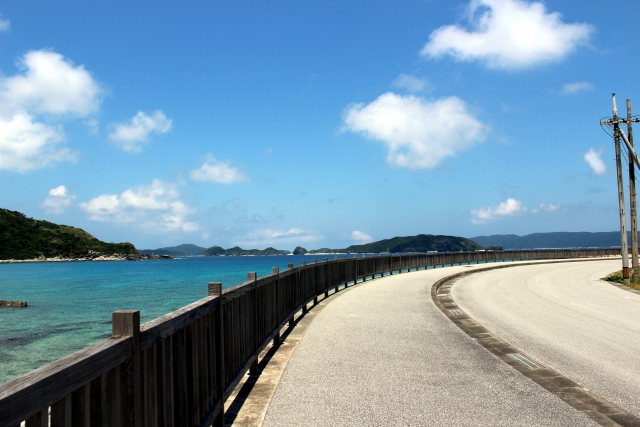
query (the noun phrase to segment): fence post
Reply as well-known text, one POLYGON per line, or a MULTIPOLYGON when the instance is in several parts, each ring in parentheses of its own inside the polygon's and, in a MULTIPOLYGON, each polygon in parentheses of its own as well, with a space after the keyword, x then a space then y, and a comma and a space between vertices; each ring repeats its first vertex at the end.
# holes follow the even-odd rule
MULTIPOLYGON (((295 324, 295 313, 292 313, 291 317, 289 320, 289 327, 293 327, 295 324)), ((294 264, 290 263, 288 265, 288 270, 292 270, 294 268, 294 264)))
MULTIPOLYGON (((306 293, 308 284, 307 283, 306 276, 306 260, 302 260, 301 262, 301 266, 305 268, 302 269, 299 274, 300 280, 300 282, 304 284, 303 286, 303 290, 306 300, 306 293)), ((302 307, 302 309, 303 315, 307 315, 308 310, 306 302, 302 307)))
POLYGON ((218 319, 214 319, 215 326, 217 330, 215 332, 217 340, 216 345, 216 376, 217 382, 216 387, 217 395, 220 400, 220 410, 211 427, 224 427, 224 394, 226 383, 225 379, 224 342, 224 333, 223 322, 224 316, 222 298, 222 282, 208 282, 208 296, 213 297, 218 297, 218 319))
POLYGON ((277 331, 273 339, 273 346, 280 346, 280 321, 279 315, 280 311, 279 306, 279 267, 272 267, 272 275, 276 275, 275 286, 275 294, 274 319, 275 317, 277 331))
POLYGON ((323 268, 324 268, 324 280, 325 292, 324 297, 327 298, 328 298, 329 294, 329 289, 327 279, 328 281, 328 258, 324 258, 324 262, 325 264, 323 268))
MULTIPOLYGON (((259 321, 258 316, 257 287, 254 286, 253 290, 252 301, 253 322, 254 342, 254 360, 250 366, 249 375, 259 375, 259 365, 258 367, 259 359, 259 338, 258 327, 259 321)), ((248 282, 255 282, 257 278, 257 272, 248 272, 248 282)))
POLYGON ((315 307, 318 303, 318 299, 317 290, 318 286, 317 279, 318 278, 317 271, 318 266, 317 265, 317 259, 314 259, 312 263, 313 264, 314 278, 314 301, 313 303, 315 307))
POLYGON ((140 311, 136 310, 121 310, 112 313, 112 338, 127 337, 132 337, 132 371, 130 377, 133 408, 132 420, 135 427, 142 427, 143 423, 142 414, 141 372, 140 349, 140 311))

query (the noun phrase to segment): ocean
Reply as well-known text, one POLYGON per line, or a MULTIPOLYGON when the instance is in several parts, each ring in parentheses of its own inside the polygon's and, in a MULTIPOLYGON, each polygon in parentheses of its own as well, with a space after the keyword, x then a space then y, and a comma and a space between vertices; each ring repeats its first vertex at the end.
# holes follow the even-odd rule
POLYGON ((290 262, 297 266, 305 259, 309 264, 315 259, 321 260, 325 257, 333 259, 335 255, 291 256, 192 257, 170 260, 103 262, 56 262, 0 264, 0 300, 28 301, 28 308, 0 308, 0 384, 108 337, 111 332, 111 315, 113 311, 131 309, 140 310, 142 324, 207 296, 207 282, 222 282, 225 289, 247 281, 247 272, 258 272, 258 278, 269 274, 274 266, 284 270, 290 262))

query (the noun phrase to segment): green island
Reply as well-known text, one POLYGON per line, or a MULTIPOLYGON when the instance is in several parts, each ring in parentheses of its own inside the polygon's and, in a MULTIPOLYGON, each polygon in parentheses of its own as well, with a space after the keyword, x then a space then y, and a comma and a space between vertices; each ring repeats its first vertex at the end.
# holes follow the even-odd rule
POLYGON ((133 244, 127 242, 121 243, 109 243, 99 240, 84 230, 66 225, 60 225, 43 220, 37 220, 30 218, 19 212, 0 208, 0 260, 30 260, 42 258, 82 258, 88 255, 137 255, 138 251, 133 244))
POLYGON ((444 252, 475 251, 484 249, 479 244, 472 240, 461 237, 441 235, 420 234, 415 236, 397 237, 360 245, 352 245, 343 249, 329 249, 325 248, 309 251, 310 254, 321 253, 389 253, 412 252, 444 252))

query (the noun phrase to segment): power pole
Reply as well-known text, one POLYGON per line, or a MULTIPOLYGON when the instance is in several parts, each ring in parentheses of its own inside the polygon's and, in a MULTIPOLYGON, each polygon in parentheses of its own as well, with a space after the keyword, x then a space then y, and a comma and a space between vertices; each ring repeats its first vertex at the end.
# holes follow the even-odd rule
POLYGON ((615 93, 612 93, 613 124, 614 128, 614 138, 616 158, 617 179, 618 189, 618 196, 620 220, 621 242, 622 270, 624 283, 629 283, 629 271, 628 248, 626 226, 626 221, 622 172, 620 141, 618 114, 615 93))
MULTIPOLYGON (((634 283, 640 281, 640 271, 638 263, 638 234, 637 225, 636 202, 635 177, 635 168, 634 161, 631 155, 629 155, 629 174, 630 196, 631 235, 632 263, 632 279, 634 283)), ((630 99, 626 99, 627 113, 627 119, 628 139, 631 146, 633 148, 632 113, 632 104, 630 99)))

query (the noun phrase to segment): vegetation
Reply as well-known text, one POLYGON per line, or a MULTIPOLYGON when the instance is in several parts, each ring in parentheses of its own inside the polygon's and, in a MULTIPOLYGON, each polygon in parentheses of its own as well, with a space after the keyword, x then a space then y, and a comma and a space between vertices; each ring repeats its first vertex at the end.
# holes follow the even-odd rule
POLYGON ((188 256, 197 255, 202 253, 208 249, 192 244, 183 244, 177 246, 171 247, 167 247, 156 249, 148 249, 140 250, 140 253, 161 255, 182 256, 188 256))
POLYGON ((497 235, 473 237, 470 239, 485 247, 492 245, 497 245, 502 247, 507 250, 532 249, 543 248, 547 249, 554 248, 577 248, 600 247, 604 248, 615 247, 620 247, 620 232, 563 232, 535 233, 523 236, 513 235, 497 235))
POLYGON ((70 258, 81 257, 92 251, 99 252, 104 255, 119 254, 138 254, 136 249, 132 243, 107 243, 99 240, 82 229, 29 218, 19 212, 4 209, 0 209, 0 259, 6 260, 11 259, 21 260, 37 258, 41 256, 48 257, 59 257, 70 258))
POLYGON ((434 251, 443 252, 474 251, 482 249, 482 246, 471 240, 462 237, 438 235, 422 234, 416 236, 396 237, 366 244, 360 245, 353 245, 343 249, 325 249, 310 251, 309 253, 382 253, 388 252, 392 253, 407 252, 429 252, 434 251))
POLYGON ((237 246, 226 250, 219 246, 214 246, 201 253, 202 255, 213 256, 236 256, 259 255, 282 255, 290 253, 290 252, 282 250, 278 250, 272 247, 269 247, 263 250, 255 249, 250 249, 246 250, 241 248, 237 246))
POLYGON ((640 282, 632 282, 628 284, 625 284, 623 279, 622 270, 621 270, 610 274, 610 275, 606 277, 601 279, 602 280, 618 283, 622 284, 633 289, 640 290, 640 282))

